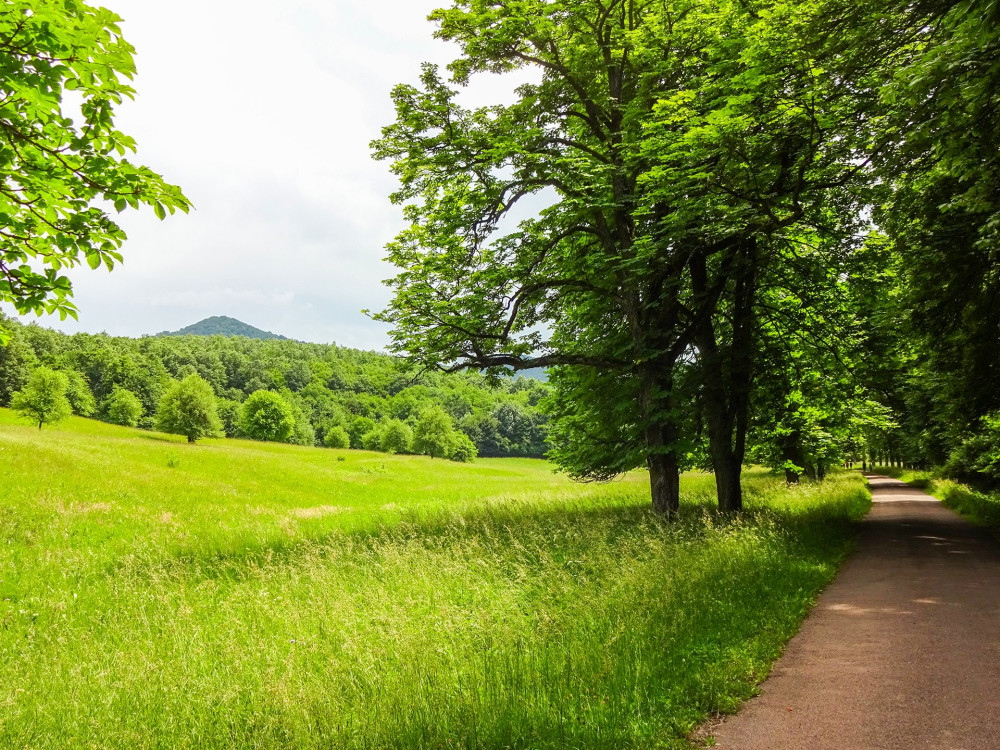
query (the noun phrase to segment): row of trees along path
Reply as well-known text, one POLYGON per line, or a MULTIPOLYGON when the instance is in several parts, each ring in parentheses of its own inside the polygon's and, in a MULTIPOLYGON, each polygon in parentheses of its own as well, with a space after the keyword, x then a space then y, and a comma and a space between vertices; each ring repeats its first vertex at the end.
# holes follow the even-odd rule
MULTIPOLYGON (((965 143, 942 143, 942 113, 926 104, 931 99, 957 118, 992 80, 968 45, 995 61, 1000 17, 983 3, 792 2, 576 0, 506 3, 460 0, 429 16, 457 54, 445 69, 426 64, 418 84, 400 84, 392 92, 397 117, 373 144, 375 158, 388 161, 401 184, 394 196, 409 224, 388 246, 394 298, 376 317, 392 325, 392 350, 422 367, 489 371, 551 367, 550 457, 574 476, 601 481, 642 465, 649 470, 652 505, 667 514, 679 509, 679 472, 694 465, 713 468, 720 510, 742 509, 741 468, 746 459, 788 469, 791 479, 811 464, 818 478, 830 462, 856 454, 870 435, 890 429, 891 388, 861 364, 875 346, 872 321, 902 318, 882 314, 887 288, 871 281, 893 266, 874 262, 880 248, 900 249, 879 236, 871 216, 917 226, 921 221, 893 191, 949 154, 970 154, 948 172, 952 182, 967 184, 994 163, 996 138, 973 157, 965 143), (517 84, 512 101, 472 108, 460 94, 482 74, 509 75, 517 84), (943 70, 962 70, 975 85, 944 97, 943 70)), ((994 108, 984 104, 983 116, 958 127, 964 141, 991 122, 994 108)), ((992 228, 995 189, 969 200, 992 228)), ((943 206, 960 190, 948 188, 934 205, 943 206)))
POLYGON ((995 538, 966 522, 935 499, 894 479, 870 476, 874 505, 863 525, 860 548, 822 596, 755 699, 748 702, 736 716, 701 731, 715 738, 716 746, 728 750, 915 750, 964 750, 1000 748, 1000 728, 995 719, 1000 700, 1000 546, 995 538))

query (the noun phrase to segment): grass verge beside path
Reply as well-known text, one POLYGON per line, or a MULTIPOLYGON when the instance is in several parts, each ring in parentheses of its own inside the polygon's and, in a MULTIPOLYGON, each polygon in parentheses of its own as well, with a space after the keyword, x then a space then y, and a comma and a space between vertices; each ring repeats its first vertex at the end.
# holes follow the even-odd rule
POLYGON ((936 471, 915 470, 881 466, 872 468, 873 473, 878 473, 893 477, 926 491, 975 524, 988 528, 1000 535, 1000 493, 985 493, 977 491, 967 485, 943 477, 936 471))
POLYGON ((752 692, 853 544, 852 522, 868 510, 869 496, 857 473, 836 474, 827 483, 787 489, 781 480, 758 471, 747 473, 747 514, 734 520, 711 513, 712 477, 684 476, 682 520, 669 524, 650 511, 644 474, 607 485, 573 485, 541 461, 483 460, 468 466, 431 459, 231 441, 184 446, 170 437, 79 420, 39 432, 0 410, 0 748, 681 748, 689 731, 711 713, 731 711, 752 692))

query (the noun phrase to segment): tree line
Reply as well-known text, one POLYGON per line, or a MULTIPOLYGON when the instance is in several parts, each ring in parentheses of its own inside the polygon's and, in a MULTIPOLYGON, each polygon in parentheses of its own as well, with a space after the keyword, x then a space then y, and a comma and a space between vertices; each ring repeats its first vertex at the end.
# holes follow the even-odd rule
POLYGON ((469 460, 477 455, 542 457, 546 450, 547 423, 538 405, 549 391, 543 382, 526 378, 490 380, 476 372, 453 375, 412 370, 392 356, 328 345, 222 336, 149 337, 134 339, 86 334, 69 335, 10 319, 1 320, 11 339, 0 350, 0 406, 18 406, 18 397, 30 384, 34 392, 62 391, 70 412, 114 423, 186 434, 181 416, 197 409, 217 415, 200 420, 206 427, 195 438, 212 434, 340 448, 354 448, 469 460))
POLYGON ((678 508, 678 474, 699 463, 714 470, 720 509, 741 509, 740 471, 747 460, 766 461, 795 481, 804 472, 820 479, 833 462, 877 455, 934 461, 962 450, 997 425, 997 219, 998 4, 990 0, 897 3, 833 0, 561 0, 518 2, 458 0, 430 15, 438 36, 458 49, 447 69, 425 65, 418 85, 398 85, 392 92, 397 117, 372 145, 375 157, 391 162, 408 227, 388 246, 396 297, 379 316, 394 326, 394 350, 418 363, 447 369, 552 367, 551 456, 580 478, 606 478, 638 466, 649 467, 653 507, 672 514, 678 508), (528 69, 534 74, 509 103, 473 108, 464 107, 460 91, 481 73, 505 74, 528 69), (511 223, 510 212, 532 198, 531 218, 511 223))

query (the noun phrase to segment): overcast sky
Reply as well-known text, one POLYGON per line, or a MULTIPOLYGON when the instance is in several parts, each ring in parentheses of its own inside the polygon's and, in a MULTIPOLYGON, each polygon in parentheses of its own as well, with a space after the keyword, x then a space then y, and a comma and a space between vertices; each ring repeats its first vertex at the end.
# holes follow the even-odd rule
MULTIPOLYGON (((447 62, 454 48, 432 38, 434 27, 425 18, 442 0, 171 0, 107 0, 101 3, 123 16, 123 34, 137 49, 136 99, 119 109, 118 126, 138 140, 140 161, 183 188, 196 210, 159 221, 147 209, 118 216, 129 237, 124 249, 125 264, 111 272, 80 269, 72 273, 79 323, 44 316, 39 323, 63 329, 134 336, 179 328, 211 315, 227 315, 292 338, 379 350, 388 342, 384 326, 367 319, 360 309, 380 309, 388 299, 388 289, 379 282, 393 273, 383 260, 384 246, 402 227, 400 211, 386 197, 397 185, 386 164, 371 161, 368 143, 394 118, 388 93, 396 82, 417 82, 421 61, 447 62)), ((509 88, 489 79, 470 86, 469 103, 485 102, 509 88)))

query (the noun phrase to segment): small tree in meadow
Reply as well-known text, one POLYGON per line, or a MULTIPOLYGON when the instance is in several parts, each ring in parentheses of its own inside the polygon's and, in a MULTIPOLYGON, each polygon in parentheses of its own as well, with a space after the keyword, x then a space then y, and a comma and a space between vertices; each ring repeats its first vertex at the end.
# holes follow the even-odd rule
POLYGON ((350 438, 346 430, 340 425, 329 427, 324 437, 324 443, 328 448, 345 449, 350 446, 350 438))
POLYGON ((403 421, 396 419, 389 419, 382 426, 380 440, 382 451, 389 453, 407 453, 411 451, 414 435, 413 430, 403 421))
POLYGON ((413 451, 417 453, 435 457, 447 457, 451 451, 454 441, 454 428, 450 416, 439 406, 434 405, 428 407, 421 411, 414 429, 413 451))
POLYGON ((174 381, 170 386, 160 402, 156 420, 157 429, 165 432, 184 435, 189 443, 195 443, 198 438, 218 436, 222 431, 223 426, 218 414, 216 398, 210 384, 198 375, 190 374, 181 381, 174 381))
POLYGON ((13 394, 11 401, 11 408, 27 419, 37 424, 40 431, 44 424, 56 423, 69 416, 72 410, 66 395, 68 382, 65 374, 40 366, 30 377, 25 387, 20 391, 13 394))
POLYGON ((136 427, 143 415, 144 410, 141 402, 135 394, 128 390, 116 385, 109 396, 102 402, 102 411, 106 420, 111 423, 129 427, 136 427))
POLYGON ((287 442, 292 435, 296 425, 295 415, 290 405, 276 392, 264 390, 258 390, 251 394, 243 404, 240 423, 241 433, 247 437, 257 440, 281 442, 287 442))

